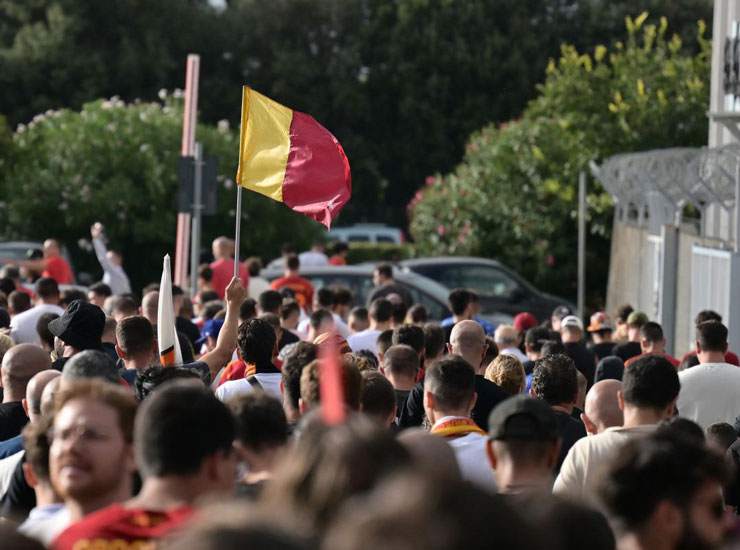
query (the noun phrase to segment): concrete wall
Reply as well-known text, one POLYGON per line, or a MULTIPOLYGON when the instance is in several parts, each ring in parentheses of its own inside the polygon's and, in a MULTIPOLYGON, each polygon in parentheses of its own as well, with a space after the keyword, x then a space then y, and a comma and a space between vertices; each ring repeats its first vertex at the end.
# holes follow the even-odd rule
MULTIPOLYGON (((645 311, 651 319, 658 320, 654 312, 654 303, 648 290, 653 284, 652 278, 648 277, 644 268, 651 259, 647 256, 652 253, 647 240, 652 237, 648 229, 625 224, 615 220, 613 227, 610 264, 607 294, 607 311, 614 315, 620 305, 629 303, 637 310, 645 311)), ((679 357, 692 348, 693 330, 693 320, 691 316, 691 288, 692 248, 694 244, 712 247, 719 247, 719 240, 699 237, 693 227, 687 224, 678 231, 677 241, 675 314, 671 317, 670 312, 664 313, 664 317, 673 318, 674 340, 672 347, 674 355, 679 357)))
POLYGON ((615 219, 612 232, 611 251, 607 293, 607 311, 613 315, 620 305, 628 303, 637 309, 640 304, 641 272, 641 262, 646 244, 646 230, 619 222, 615 219))

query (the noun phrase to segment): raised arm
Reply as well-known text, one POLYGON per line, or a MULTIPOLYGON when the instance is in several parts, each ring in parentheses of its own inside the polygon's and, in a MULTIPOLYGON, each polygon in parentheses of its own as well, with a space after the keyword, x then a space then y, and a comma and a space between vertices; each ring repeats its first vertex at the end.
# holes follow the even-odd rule
POLYGON ((95 251, 96 256, 100 264, 104 271, 111 271, 112 264, 110 262, 107 257, 107 249, 103 241, 103 227, 100 222, 96 222, 91 228, 92 243, 95 251))
POLYGON ((200 359, 208 365, 212 378, 215 378, 221 368, 231 359, 234 349, 236 348, 240 306, 247 296, 247 292, 239 278, 232 278, 225 291, 226 307, 226 316, 218 337, 216 347, 210 352, 203 355, 200 359))

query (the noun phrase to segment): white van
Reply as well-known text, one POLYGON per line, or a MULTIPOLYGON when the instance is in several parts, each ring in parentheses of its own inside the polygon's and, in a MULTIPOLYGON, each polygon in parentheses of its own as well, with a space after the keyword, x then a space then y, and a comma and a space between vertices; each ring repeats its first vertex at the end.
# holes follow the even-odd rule
POLYGON ((387 243, 396 244, 402 244, 404 240, 402 230, 382 224, 368 223, 363 223, 350 226, 333 228, 329 231, 328 236, 330 240, 336 240, 349 243, 356 242, 387 243))

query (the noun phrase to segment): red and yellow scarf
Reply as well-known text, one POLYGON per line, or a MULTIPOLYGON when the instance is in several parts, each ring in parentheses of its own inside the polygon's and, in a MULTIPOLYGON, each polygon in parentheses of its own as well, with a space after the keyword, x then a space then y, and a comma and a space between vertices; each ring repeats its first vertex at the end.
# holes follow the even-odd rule
POLYGON ((431 429, 431 433, 443 437, 460 437, 472 433, 483 435, 487 434, 470 418, 453 418, 437 424, 431 429))

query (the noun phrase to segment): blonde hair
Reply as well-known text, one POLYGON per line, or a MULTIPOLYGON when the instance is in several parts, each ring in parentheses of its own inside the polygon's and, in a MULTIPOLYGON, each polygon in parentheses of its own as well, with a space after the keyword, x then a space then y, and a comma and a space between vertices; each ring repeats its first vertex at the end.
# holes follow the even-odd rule
POLYGON ((525 386, 526 380, 526 374, 523 365, 516 357, 505 354, 497 356, 487 367, 485 373, 485 378, 490 381, 498 385, 507 393, 511 395, 515 395, 521 392, 525 386))

